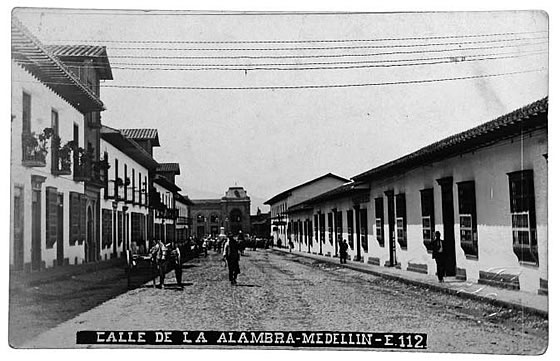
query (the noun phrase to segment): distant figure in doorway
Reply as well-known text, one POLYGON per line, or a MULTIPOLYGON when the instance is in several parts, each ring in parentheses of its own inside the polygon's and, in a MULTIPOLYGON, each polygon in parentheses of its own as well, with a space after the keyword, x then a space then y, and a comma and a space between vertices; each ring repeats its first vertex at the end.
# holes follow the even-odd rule
POLYGON ((294 248, 294 244, 291 239, 292 238, 288 238, 288 242, 289 250, 291 253, 293 248, 294 248))
POLYGON ((348 249, 348 245, 346 240, 342 240, 344 241, 340 243, 340 251, 339 249, 340 263, 342 264, 346 264, 347 262, 348 249))
MULTIPOLYGON (((224 246, 223 258, 227 261, 228 268, 229 274, 229 280, 232 285, 237 285, 237 276, 240 272, 239 265, 239 257, 240 259, 239 250, 239 242, 235 240, 232 235, 226 242, 224 246)), ((241 240, 243 236, 239 236, 239 240, 241 240)))
POLYGON ((441 235, 439 231, 435 231, 434 238, 431 245, 432 253, 432 258, 435 259, 437 267, 437 276, 440 283, 444 282, 445 268, 445 259, 443 251, 443 240, 441 239, 441 235))

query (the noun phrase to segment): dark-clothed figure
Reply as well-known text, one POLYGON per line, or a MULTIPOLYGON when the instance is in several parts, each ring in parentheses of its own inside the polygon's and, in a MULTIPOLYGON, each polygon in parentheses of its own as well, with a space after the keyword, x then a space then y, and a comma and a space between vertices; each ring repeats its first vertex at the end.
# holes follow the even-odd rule
POLYGON ((240 259, 239 250, 239 246, 238 241, 235 240, 234 237, 230 237, 228 241, 225 242, 223 256, 227 262, 229 274, 229 280, 233 286, 234 285, 237 284, 237 276, 240 272, 239 265, 239 257, 240 259))
POLYGON ((432 258, 435 259, 437 267, 437 273, 438 279, 440 283, 444 281, 445 269, 445 259, 443 249, 443 240, 441 239, 441 235, 439 231, 436 231, 434 235, 434 239, 432 242, 432 258))
POLYGON ((181 253, 179 248, 177 244, 175 244, 175 246, 171 252, 170 263, 171 263, 174 270, 177 284, 180 287, 182 287, 182 266, 181 253))
POLYGON ((347 254, 348 249, 348 245, 346 240, 344 240, 344 241, 340 243, 340 248, 339 253, 340 259, 340 263, 343 264, 347 263, 347 258, 348 252, 347 254))
POLYGON ((154 262, 158 274, 160 279, 159 287, 162 288, 164 287, 165 275, 167 267, 167 248, 161 240, 158 240, 154 246, 150 251, 152 257, 152 261, 154 262))

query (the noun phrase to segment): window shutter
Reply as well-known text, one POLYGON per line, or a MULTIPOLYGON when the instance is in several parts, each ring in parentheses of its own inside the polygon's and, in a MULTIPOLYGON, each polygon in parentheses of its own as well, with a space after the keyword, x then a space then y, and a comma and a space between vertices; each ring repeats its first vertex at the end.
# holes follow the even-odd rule
POLYGON ((81 194, 79 196, 79 244, 81 245, 86 238, 86 199, 85 195, 81 194))
POLYGON ((112 229, 112 211, 107 209, 103 209, 102 212, 102 247, 105 248, 110 248, 112 244, 113 240, 112 229))
POLYGON ((70 228, 70 244, 75 246, 76 241, 78 241, 80 234, 80 228, 79 224, 80 220, 80 214, 79 209, 80 211, 79 193, 75 192, 69 192, 70 200, 70 223, 69 221, 70 228))
POLYGON ((57 188, 53 187, 46 187, 46 248, 52 248, 56 242, 58 237, 58 221, 57 217, 58 209, 57 188))

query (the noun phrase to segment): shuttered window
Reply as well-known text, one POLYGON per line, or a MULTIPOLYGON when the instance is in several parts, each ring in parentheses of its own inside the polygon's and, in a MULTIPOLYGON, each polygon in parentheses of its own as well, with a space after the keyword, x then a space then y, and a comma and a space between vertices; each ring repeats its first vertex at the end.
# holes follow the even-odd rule
POLYGON ((396 206, 396 222, 397 236, 397 240, 403 250, 407 248, 407 239, 406 234, 407 228, 406 211, 406 207, 405 194, 399 194, 395 196, 396 206))
POLYGON ((70 231, 70 244, 75 245, 77 241, 81 245, 85 237, 86 228, 85 225, 85 220, 86 216, 85 214, 86 200, 84 195, 76 192, 69 192, 70 204, 70 217, 69 221, 70 231))
POLYGON ((347 230, 348 242, 351 250, 352 249, 354 248, 353 235, 353 210, 348 210, 347 213, 347 230))
POLYGON ((422 225, 423 243, 429 253, 431 250, 431 242, 433 238, 433 234, 435 229, 434 210, 434 203, 433 188, 430 188, 419 191, 421 192, 421 207, 422 225))
POLYGON ((110 248, 112 244, 113 240, 113 236, 112 229, 113 225, 112 218, 112 210, 107 209, 103 209, 102 212, 102 248, 110 248))
POLYGON ((46 249, 54 248, 53 247, 57 240, 58 236, 58 199, 57 188, 53 187, 46 187, 46 249))

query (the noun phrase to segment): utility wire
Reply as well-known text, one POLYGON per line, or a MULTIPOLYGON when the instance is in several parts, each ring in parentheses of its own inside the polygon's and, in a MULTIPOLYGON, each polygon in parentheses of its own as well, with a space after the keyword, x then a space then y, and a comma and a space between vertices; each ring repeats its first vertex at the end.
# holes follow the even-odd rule
MULTIPOLYGON (((493 49, 514 48, 519 47, 541 45, 548 44, 548 40, 544 42, 524 43, 505 45, 497 45, 482 47, 458 47, 450 49, 439 49, 404 51, 398 51, 371 53, 346 54, 298 55, 247 55, 225 56, 176 56, 154 55, 111 55, 110 58, 119 59, 286 59, 309 58, 333 58, 356 57, 382 56, 386 55, 409 54, 436 53, 458 51, 465 51, 476 50, 493 49)), ((92 55, 87 58, 106 58, 106 56, 98 55, 92 55)))
POLYGON ((548 37, 534 37, 532 38, 520 38, 506 39, 484 40, 460 42, 433 43, 421 44, 407 44, 385 45, 371 45, 349 46, 310 47, 287 47, 265 48, 191 48, 150 47, 107 47, 107 49, 120 50, 145 50, 168 51, 278 51, 301 50, 330 50, 353 49, 396 48, 424 47, 435 46, 461 45, 470 44, 478 44, 497 43, 518 41, 527 40, 535 40, 548 39, 548 37))
POLYGON ((349 39, 299 40, 242 40, 220 41, 185 40, 80 40, 76 39, 72 40, 50 40, 50 42, 70 42, 93 43, 119 43, 148 44, 155 43, 178 44, 278 44, 301 43, 336 43, 359 42, 399 41, 422 40, 450 39, 457 38, 469 38, 490 37, 501 36, 524 35, 544 33, 548 33, 547 29, 542 31, 512 32, 481 34, 458 35, 436 36, 412 37, 388 38, 362 39, 349 39))
MULTIPOLYGON (((111 69, 143 71, 210 71, 214 70, 221 71, 290 71, 317 70, 337 70, 352 69, 375 68, 404 67, 431 65, 460 63, 465 62, 510 59, 537 55, 546 53, 545 50, 540 52, 534 52, 518 55, 494 56, 489 55, 469 56, 459 56, 439 58, 427 58, 422 61, 417 61, 406 59, 387 61, 378 61, 373 63, 378 63, 391 62, 388 64, 370 64, 342 66, 302 67, 264 67, 257 65, 248 65, 236 64, 236 68, 225 66, 211 66, 182 68, 176 67, 172 68, 156 67, 126 67, 112 66, 111 69)), ((102 67, 92 66, 92 68, 104 68, 102 67)))
MULTIPOLYGON (((133 85, 101 84, 100 86, 104 88, 137 89, 170 90, 281 90, 304 89, 348 88, 355 87, 385 86, 398 85, 436 83, 442 82, 466 80, 501 77, 513 75, 539 72, 546 71, 546 67, 527 70, 477 75, 458 77, 454 77, 427 79, 410 80, 386 82, 368 83, 346 84, 307 85, 279 86, 229 87, 206 87, 184 86, 163 86, 133 85)), ((21 81, 24 82, 41 83, 49 85, 72 85, 68 82, 51 82, 29 81, 21 81)))
MULTIPOLYGON (((330 65, 368 64, 387 63, 395 63, 419 61, 442 60, 447 59, 451 62, 455 61, 459 62, 462 58, 487 57, 505 55, 536 54, 548 53, 547 49, 535 49, 537 50, 492 53, 482 54, 471 54, 451 55, 440 57, 414 58, 406 59, 365 60, 361 61, 346 61, 324 62, 279 63, 232 64, 193 63, 195 64, 177 63, 129 63, 111 62, 111 69, 142 70, 181 70, 180 67, 240 67, 245 68, 249 67, 282 66, 307 66, 330 65), (166 69, 161 67, 168 67, 177 67, 166 69)), ((83 66, 83 61, 64 61, 64 64, 72 66, 83 66)), ((88 68, 103 69, 106 66, 98 65, 89 65, 88 68)), ((17 62, 28 64, 36 64, 30 61, 19 61, 17 62)))

